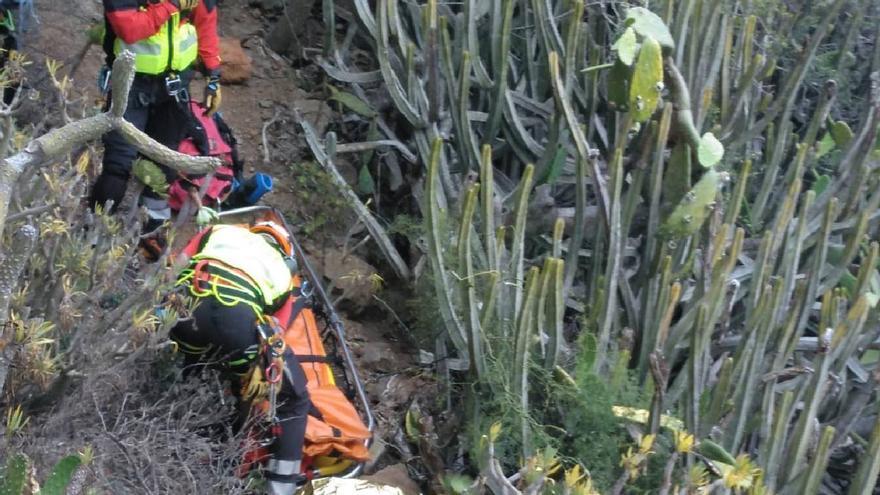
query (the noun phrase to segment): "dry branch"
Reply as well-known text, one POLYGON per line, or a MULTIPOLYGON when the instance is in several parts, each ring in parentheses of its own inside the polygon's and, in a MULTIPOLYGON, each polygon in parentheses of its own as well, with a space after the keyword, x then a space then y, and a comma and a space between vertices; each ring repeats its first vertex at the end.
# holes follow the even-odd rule
POLYGON ((148 136, 123 118, 127 104, 129 92, 134 76, 134 55, 126 51, 115 60, 113 70, 113 96, 110 111, 63 126, 33 140, 21 151, 0 161, 0 233, 4 227, 13 185, 25 170, 61 157, 87 142, 96 140, 109 131, 117 130, 141 153, 155 161, 180 171, 192 173, 205 173, 217 167, 220 163, 218 159, 210 157, 194 157, 171 150, 148 136))
POLYGON ((5 342, 5 346, 0 349, 0 396, 2 393, 15 347, 11 342, 14 336, 14 329, 5 323, 9 321, 9 310, 12 294, 18 286, 21 275, 28 259, 34 251, 38 235, 37 229, 31 225, 25 223, 13 234, 11 250, 0 263, 0 323, 0 342, 5 342))
POLYGON ((409 281, 411 273, 408 266, 396 248, 384 229, 347 183, 320 144, 313 128, 308 122, 304 121, 298 110, 294 109, 294 117, 297 123, 302 127, 307 141, 316 159, 330 175, 333 181, 376 241, 400 279, 409 281))

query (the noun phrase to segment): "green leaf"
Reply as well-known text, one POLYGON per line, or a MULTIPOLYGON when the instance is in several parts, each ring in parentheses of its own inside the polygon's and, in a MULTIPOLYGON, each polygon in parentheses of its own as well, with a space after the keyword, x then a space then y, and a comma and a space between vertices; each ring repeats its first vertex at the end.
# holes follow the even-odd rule
POLYGON ((494 443, 499 437, 502 430, 502 426, 500 421, 494 423, 490 426, 489 433, 489 440, 494 443))
POLYGON ((358 176, 358 193, 366 195, 373 194, 375 191, 375 183, 373 178, 370 172, 369 167, 363 165, 360 169, 358 176))
POLYGON ((634 28, 628 27, 617 41, 612 45, 612 49, 617 50, 618 59, 627 66, 632 66, 639 48, 639 45, 636 38, 636 34, 634 28))
POLYGON ((16 454, 8 459, 3 475, 0 479, 0 495, 20 495, 23 491, 25 486, 27 475, 28 461, 27 457, 21 454, 16 454))
POLYGON ((811 187, 811 190, 815 192, 817 196, 822 194, 827 188, 830 184, 831 180, 830 176, 826 175, 820 175, 815 181, 811 187))
POLYGON ((716 165, 723 158, 724 152, 724 147, 711 132, 707 132, 702 137, 699 144, 698 153, 698 161, 706 168, 710 168, 716 165))
POLYGON ((132 174, 146 186, 162 197, 166 197, 169 186, 167 182, 165 174, 160 167, 150 160, 142 158, 136 160, 132 168, 132 174))
POLYGON ((101 21, 97 22, 90 26, 86 33, 87 38, 90 44, 97 45, 101 45, 105 36, 105 22, 101 21))
POLYGON ((443 484, 447 491, 455 495, 465 494, 470 492, 470 489, 474 482, 471 478, 465 475, 453 473, 447 473, 442 476, 443 484))
MULTIPOLYGON (((367 132, 367 141, 377 141, 382 139, 382 135, 379 133, 377 121, 375 119, 370 121, 367 132)), ((361 154, 360 158, 361 166, 365 166, 369 164, 372 160, 375 154, 375 149, 371 149, 361 154)))
POLYGON ((630 81, 632 77, 632 69, 619 60, 616 59, 608 75, 608 99, 614 110, 620 112, 624 112, 628 111, 629 93, 630 81))
POLYGON ((566 154, 564 147, 558 146, 555 154, 548 165, 542 177, 537 180, 536 185, 547 184, 553 185, 558 179, 564 169, 566 154))
POLYGON ((853 138, 853 132, 845 121, 837 121, 830 127, 829 131, 834 141, 838 147, 843 148, 849 144, 853 138))
POLYGON ((682 199, 658 231, 658 236, 662 239, 680 239, 688 236, 698 231, 707 218, 715 201, 721 175, 713 169, 708 169, 702 177, 682 199))
POLYGON ((338 102, 352 111, 366 118, 374 118, 378 116, 378 113, 367 103, 355 95, 344 91, 341 91, 331 86, 330 85, 331 93, 330 99, 338 102))
POLYGON ((64 458, 56 465, 51 474, 44 483, 41 491, 41 495, 65 495, 68 486, 74 474, 81 464, 80 456, 72 455, 64 458))
POLYGON ((632 26, 639 35, 652 38, 658 42, 662 47, 669 49, 674 49, 674 41, 668 28, 661 18, 646 8, 640 7, 630 7, 627 12, 627 24, 632 26))
POLYGON ((716 443, 706 439, 705 439, 700 441, 697 447, 697 451, 708 459, 719 462, 722 462, 726 464, 733 465, 737 463, 734 457, 722 447, 716 443))
POLYGON ((854 295, 856 291, 857 283, 857 278, 848 272, 844 272, 844 273, 840 278, 838 285, 846 289, 850 296, 854 295))
POLYGON ((828 153, 833 150, 836 146, 835 140, 830 132, 827 132, 821 139, 817 144, 816 151, 816 159, 820 158, 828 153))
POLYGON ((660 46, 656 40, 650 37, 646 37, 641 47, 635 67, 629 94, 629 105, 635 122, 643 122, 651 117, 658 105, 660 94, 663 88, 663 69, 662 52, 660 46))
POLYGON ((419 428, 420 414, 418 410, 410 406, 405 415, 405 430, 408 440, 412 443, 417 443, 421 433, 419 428))

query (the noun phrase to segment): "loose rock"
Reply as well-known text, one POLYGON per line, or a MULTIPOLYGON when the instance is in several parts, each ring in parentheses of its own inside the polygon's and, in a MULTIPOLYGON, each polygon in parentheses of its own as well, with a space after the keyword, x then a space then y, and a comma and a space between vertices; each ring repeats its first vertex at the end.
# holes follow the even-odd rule
POLYGON ((421 491, 418 485, 410 478, 405 465, 401 464, 397 464, 387 467, 372 475, 362 477, 362 479, 383 485, 395 487, 400 489, 404 495, 419 495, 421 491))
POLYGON ((243 50, 240 40, 232 38, 220 38, 220 45, 221 67, 221 82, 224 84, 242 84, 251 78, 253 70, 253 65, 250 56, 243 50))

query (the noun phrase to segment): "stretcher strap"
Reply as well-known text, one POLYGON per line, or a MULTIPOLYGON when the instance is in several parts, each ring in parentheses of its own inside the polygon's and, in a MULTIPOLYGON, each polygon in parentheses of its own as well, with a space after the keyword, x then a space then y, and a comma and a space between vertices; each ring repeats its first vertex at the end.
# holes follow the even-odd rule
POLYGON ((339 363, 340 359, 327 356, 315 355, 297 355, 297 358, 300 363, 319 363, 330 364, 339 363))

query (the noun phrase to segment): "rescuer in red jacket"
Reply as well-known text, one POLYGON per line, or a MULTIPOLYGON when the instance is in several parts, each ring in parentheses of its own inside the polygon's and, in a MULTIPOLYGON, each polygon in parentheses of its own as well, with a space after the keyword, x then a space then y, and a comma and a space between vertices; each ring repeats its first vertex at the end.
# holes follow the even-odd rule
MULTIPOLYGON (((133 82, 124 118, 164 145, 176 150, 188 127, 192 125, 189 102, 189 84, 197 64, 206 77, 205 106, 210 114, 216 112, 221 102, 219 41, 217 29, 218 9, 216 0, 103 0, 105 15, 104 49, 107 63, 99 83, 106 92, 109 82, 109 70, 116 56, 126 50, 134 52, 136 75, 133 82)), ((92 209, 112 200, 114 212, 122 200, 137 152, 118 132, 113 131, 104 136, 103 170, 91 189, 89 204, 92 209)), ((139 202, 146 207, 149 217, 143 231, 157 233, 143 240, 140 245, 148 258, 157 257, 165 249, 164 240, 157 230, 171 216, 167 201, 154 191, 146 189, 139 202)), ((170 169, 163 168, 169 181, 175 176, 170 169)))

